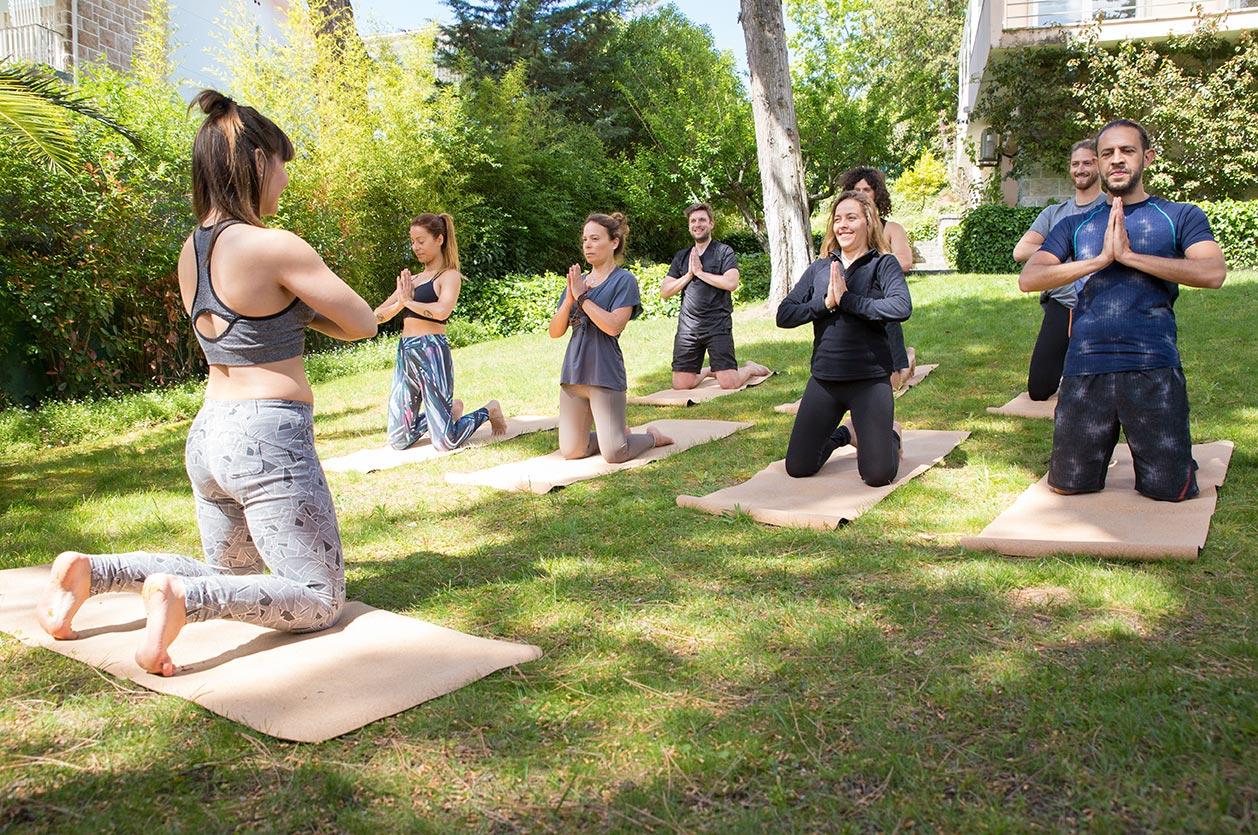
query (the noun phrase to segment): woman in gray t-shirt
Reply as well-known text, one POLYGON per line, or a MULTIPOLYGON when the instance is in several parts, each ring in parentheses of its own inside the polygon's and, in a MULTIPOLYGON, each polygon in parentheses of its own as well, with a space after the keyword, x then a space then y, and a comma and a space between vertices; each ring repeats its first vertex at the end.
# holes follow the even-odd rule
POLYGON ((582 233, 583 254, 590 267, 589 274, 582 275, 577 264, 572 265, 549 327, 551 338, 559 338, 571 328, 572 334, 565 354, 561 375, 559 447, 565 459, 578 459, 600 453, 608 463, 620 463, 636 457, 654 447, 674 443, 653 427, 645 433, 629 434, 626 415, 627 379, 618 337, 626 325, 641 312, 639 289, 636 277, 619 265, 628 239, 628 225, 621 213, 589 215, 582 233))

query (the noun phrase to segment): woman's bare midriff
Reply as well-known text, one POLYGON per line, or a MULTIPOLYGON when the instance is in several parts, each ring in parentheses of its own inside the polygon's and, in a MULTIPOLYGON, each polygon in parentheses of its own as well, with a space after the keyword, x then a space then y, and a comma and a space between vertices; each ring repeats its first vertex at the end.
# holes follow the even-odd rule
POLYGON ((280 361, 248 366, 210 365, 205 396, 207 400, 248 400, 277 399, 313 403, 313 392, 306 376, 302 356, 280 361))
POLYGON ((446 325, 418 318, 407 317, 403 320, 402 337, 411 337, 446 334, 446 325))

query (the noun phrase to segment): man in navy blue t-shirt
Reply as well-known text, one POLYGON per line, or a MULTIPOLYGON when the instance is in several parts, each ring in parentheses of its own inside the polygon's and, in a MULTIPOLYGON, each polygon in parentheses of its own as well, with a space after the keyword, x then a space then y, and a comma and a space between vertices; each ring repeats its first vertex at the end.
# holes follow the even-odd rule
POLYGON ((1048 290, 1074 282, 1078 295, 1055 419, 1053 447, 1048 483, 1058 493, 1069 494, 1101 491, 1121 426, 1132 452, 1137 491, 1153 499, 1179 501, 1198 495, 1189 429, 1187 393, 1178 352, 1173 307, 1180 286, 1220 288, 1226 275, 1225 261, 1202 210, 1193 204, 1176 203, 1148 195, 1143 186, 1143 170, 1156 157, 1143 127, 1127 119, 1108 123, 1096 136, 1103 184, 1114 199, 1112 203, 1062 220, 1051 230, 1040 250, 1027 262, 1018 283, 1023 291, 1048 290))

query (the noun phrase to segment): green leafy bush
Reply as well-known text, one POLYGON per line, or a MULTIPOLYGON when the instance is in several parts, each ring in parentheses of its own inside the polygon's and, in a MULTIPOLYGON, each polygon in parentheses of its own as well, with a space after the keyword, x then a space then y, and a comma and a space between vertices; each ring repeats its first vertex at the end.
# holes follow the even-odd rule
POLYGON ((771 279, 771 265, 769 253, 758 252, 753 254, 740 254, 738 259, 740 275, 739 287, 735 294, 735 303, 741 303, 755 301, 761 301, 768 298, 771 279))
POLYGON ((716 237, 730 246, 740 256, 758 254, 763 254, 764 250, 753 232, 749 230, 737 230, 724 233, 716 237))
POLYGON ((1258 266, 1258 201, 1245 201, 1225 200, 1200 204, 1207 215, 1213 232, 1223 250, 1228 266, 1233 269, 1258 266))
POLYGON ((911 207, 920 210, 929 200, 937 195, 947 185, 948 179, 946 165, 928 148, 918 158, 913 164, 891 183, 892 189, 906 200, 911 207))
POLYGON ((953 269, 957 269, 957 250, 962 232, 962 228, 959 224, 947 228, 944 232, 944 237, 943 244, 946 263, 953 269))
POLYGON ((902 224, 909 239, 913 243, 919 243, 934 240, 938 231, 939 219, 939 213, 932 210, 894 218, 902 224))
POLYGON ((1019 272, 1020 266, 1013 260, 1012 253, 1015 245, 1041 211, 1039 207, 1010 207, 1002 205, 982 205, 967 213, 959 224, 955 248, 955 268, 964 273, 1006 274, 1019 272))

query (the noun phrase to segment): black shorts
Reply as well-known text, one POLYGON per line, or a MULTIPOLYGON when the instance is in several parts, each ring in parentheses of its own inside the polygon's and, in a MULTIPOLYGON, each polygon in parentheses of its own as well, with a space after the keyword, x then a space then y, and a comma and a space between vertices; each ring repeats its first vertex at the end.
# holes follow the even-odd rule
POLYGON ((703 336, 677 331, 674 343, 672 367, 673 372, 697 373, 702 369, 705 350, 709 358, 712 372, 732 370, 738 367, 735 357, 732 333, 728 332, 703 336))
POLYGON ((1185 379, 1180 368, 1164 368, 1148 370, 1117 372, 1062 378, 1056 410, 1049 485, 1065 492, 1095 492, 1104 489, 1108 465, 1122 428, 1132 453, 1136 490, 1149 498, 1174 502, 1191 498, 1198 494, 1189 428, 1189 412, 1185 379))

